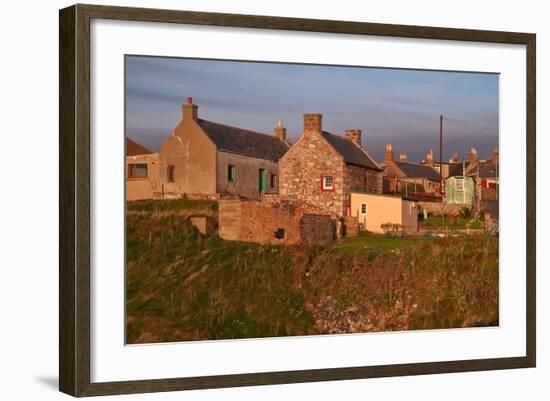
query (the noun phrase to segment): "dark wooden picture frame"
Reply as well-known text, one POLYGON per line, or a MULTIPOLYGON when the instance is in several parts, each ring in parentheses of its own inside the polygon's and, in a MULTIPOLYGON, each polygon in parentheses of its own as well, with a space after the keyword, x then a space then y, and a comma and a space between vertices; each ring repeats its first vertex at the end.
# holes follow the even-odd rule
POLYGON ((60 220, 59 367, 59 387, 62 392, 75 396, 85 396, 274 384, 397 376, 534 367, 536 362, 536 273, 535 258, 536 236, 535 140, 536 102, 535 84, 536 80, 536 34, 380 24, 353 22, 163 10, 87 5, 76 5, 60 10, 59 16, 60 38, 60 69, 59 73, 60 91, 59 115, 60 131, 60 193, 59 210, 60 220), (526 126, 527 138, 526 293, 526 357, 516 357, 373 366, 290 371, 163 379, 91 383, 90 376, 91 353, 90 348, 90 77, 90 21, 95 18, 102 19, 285 30, 464 41, 526 45, 526 85, 527 113, 526 126))

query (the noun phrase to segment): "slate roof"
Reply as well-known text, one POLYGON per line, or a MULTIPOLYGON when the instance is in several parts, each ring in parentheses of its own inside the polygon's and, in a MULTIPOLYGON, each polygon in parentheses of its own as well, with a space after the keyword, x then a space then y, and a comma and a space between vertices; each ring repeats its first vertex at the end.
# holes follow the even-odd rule
POLYGON ((240 128, 225 125, 201 119, 196 120, 200 126, 208 136, 212 140, 219 150, 268 160, 277 161, 285 154, 289 147, 283 142, 274 136, 260 133, 240 128))
POLYGON ((350 140, 338 135, 323 131, 323 135, 328 141, 343 157, 346 163, 348 163, 375 170, 381 170, 373 160, 369 156, 350 140))
POLYGON ((395 164, 404 172, 407 177, 416 178, 426 178, 433 181, 439 181, 440 177, 439 173, 433 168, 427 165, 411 163, 412 162, 394 161, 395 164))
POLYGON ((126 155, 129 156, 139 155, 146 154, 150 154, 154 152, 152 152, 136 142, 127 137, 126 138, 126 155))

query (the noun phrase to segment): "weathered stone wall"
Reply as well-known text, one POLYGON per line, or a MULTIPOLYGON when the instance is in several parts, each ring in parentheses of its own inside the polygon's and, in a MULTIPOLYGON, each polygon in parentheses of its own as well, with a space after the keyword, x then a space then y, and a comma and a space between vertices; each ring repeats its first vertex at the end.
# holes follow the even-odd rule
POLYGON ((334 221, 327 215, 304 214, 300 220, 300 235, 303 242, 308 243, 331 243, 335 238, 335 228, 334 221))
POLYGON ((447 204, 443 205, 439 202, 426 202, 420 201, 422 202, 418 202, 419 208, 420 206, 421 211, 426 211, 430 214, 438 216, 442 215, 444 213, 449 216, 458 216, 463 208, 467 208, 471 210, 473 206, 469 205, 469 206, 457 204, 447 204))
POLYGON ((218 233, 221 238, 228 240, 236 241, 241 240, 242 224, 242 202, 239 200, 223 200, 219 202, 218 215, 218 233))
POLYGON ((355 191, 362 192, 373 192, 380 193, 382 190, 382 176, 381 172, 349 164, 345 164, 345 184, 347 193, 355 191))
POLYGON ((285 205, 271 206, 266 206, 262 205, 261 201, 244 201, 241 210, 242 225, 241 240, 247 242, 253 242, 275 244, 295 244, 301 242, 299 221, 301 216, 291 207, 285 205), (276 238, 275 232, 280 229, 284 230, 284 237, 280 239, 276 238))
POLYGON ((333 217, 344 214, 346 199, 344 177, 344 160, 329 144, 322 136, 320 132, 312 129, 306 129, 301 137, 279 161, 279 192, 281 196, 291 198, 301 202, 308 203, 315 206, 318 214, 327 214, 333 217), (334 179, 334 191, 323 191, 321 187, 321 175, 332 175, 334 179))
POLYGON ((222 239, 271 244, 295 244, 303 242, 331 242, 334 238, 334 222, 328 215, 318 215, 305 213, 305 209, 292 202, 286 201, 277 202, 273 200, 269 202, 261 200, 221 200, 219 204, 219 234, 222 239), (277 238, 275 233, 279 230, 284 230, 284 238, 277 238))
POLYGON ((358 235, 359 228, 358 219, 356 216, 345 216, 344 220, 345 232, 345 236, 348 237, 353 237, 358 235))
POLYGON ((260 194, 259 189, 259 169, 265 169, 267 176, 267 184, 266 193, 274 193, 278 192, 278 167, 277 163, 270 160, 256 158, 219 151, 217 153, 217 193, 240 195, 247 198, 254 199, 258 198, 260 194), (228 179, 228 165, 234 165, 236 169, 236 181, 231 183, 228 179), (271 187, 271 175, 275 175, 275 185, 271 187))

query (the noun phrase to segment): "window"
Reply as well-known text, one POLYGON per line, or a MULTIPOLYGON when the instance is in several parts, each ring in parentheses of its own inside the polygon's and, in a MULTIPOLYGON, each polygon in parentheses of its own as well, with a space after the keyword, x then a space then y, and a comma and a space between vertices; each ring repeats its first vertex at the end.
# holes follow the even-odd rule
POLYGON ((175 182, 175 166, 173 165, 168 165, 167 170, 167 181, 170 182, 175 182))
POLYGON ((455 190, 458 191, 463 192, 464 190, 464 179, 461 178, 457 178, 455 181, 455 190))
POLYGON ((129 164, 128 167, 128 177, 131 178, 146 178, 148 175, 148 167, 147 163, 138 163, 136 164, 129 164))
POLYGON ((275 174, 271 174, 270 185, 271 188, 275 188, 276 186, 276 178, 277 176, 275 174))
POLYGON ((236 167, 233 165, 228 165, 228 181, 231 182, 236 182, 236 167))
POLYGON ((334 180, 332 175, 324 175, 322 176, 321 189, 324 191, 334 191, 334 180))
POLYGON ((367 203, 361 203, 360 207, 360 211, 361 215, 366 215, 367 213, 367 203))

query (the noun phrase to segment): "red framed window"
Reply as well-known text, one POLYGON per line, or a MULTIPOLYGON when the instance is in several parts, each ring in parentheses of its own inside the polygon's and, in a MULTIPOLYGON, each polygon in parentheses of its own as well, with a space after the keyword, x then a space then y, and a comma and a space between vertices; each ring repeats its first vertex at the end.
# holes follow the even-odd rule
POLYGON ((334 177, 333 175, 327 174, 323 174, 321 177, 321 190, 324 191, 328 191, 330 192, 335 190, 334 177))

